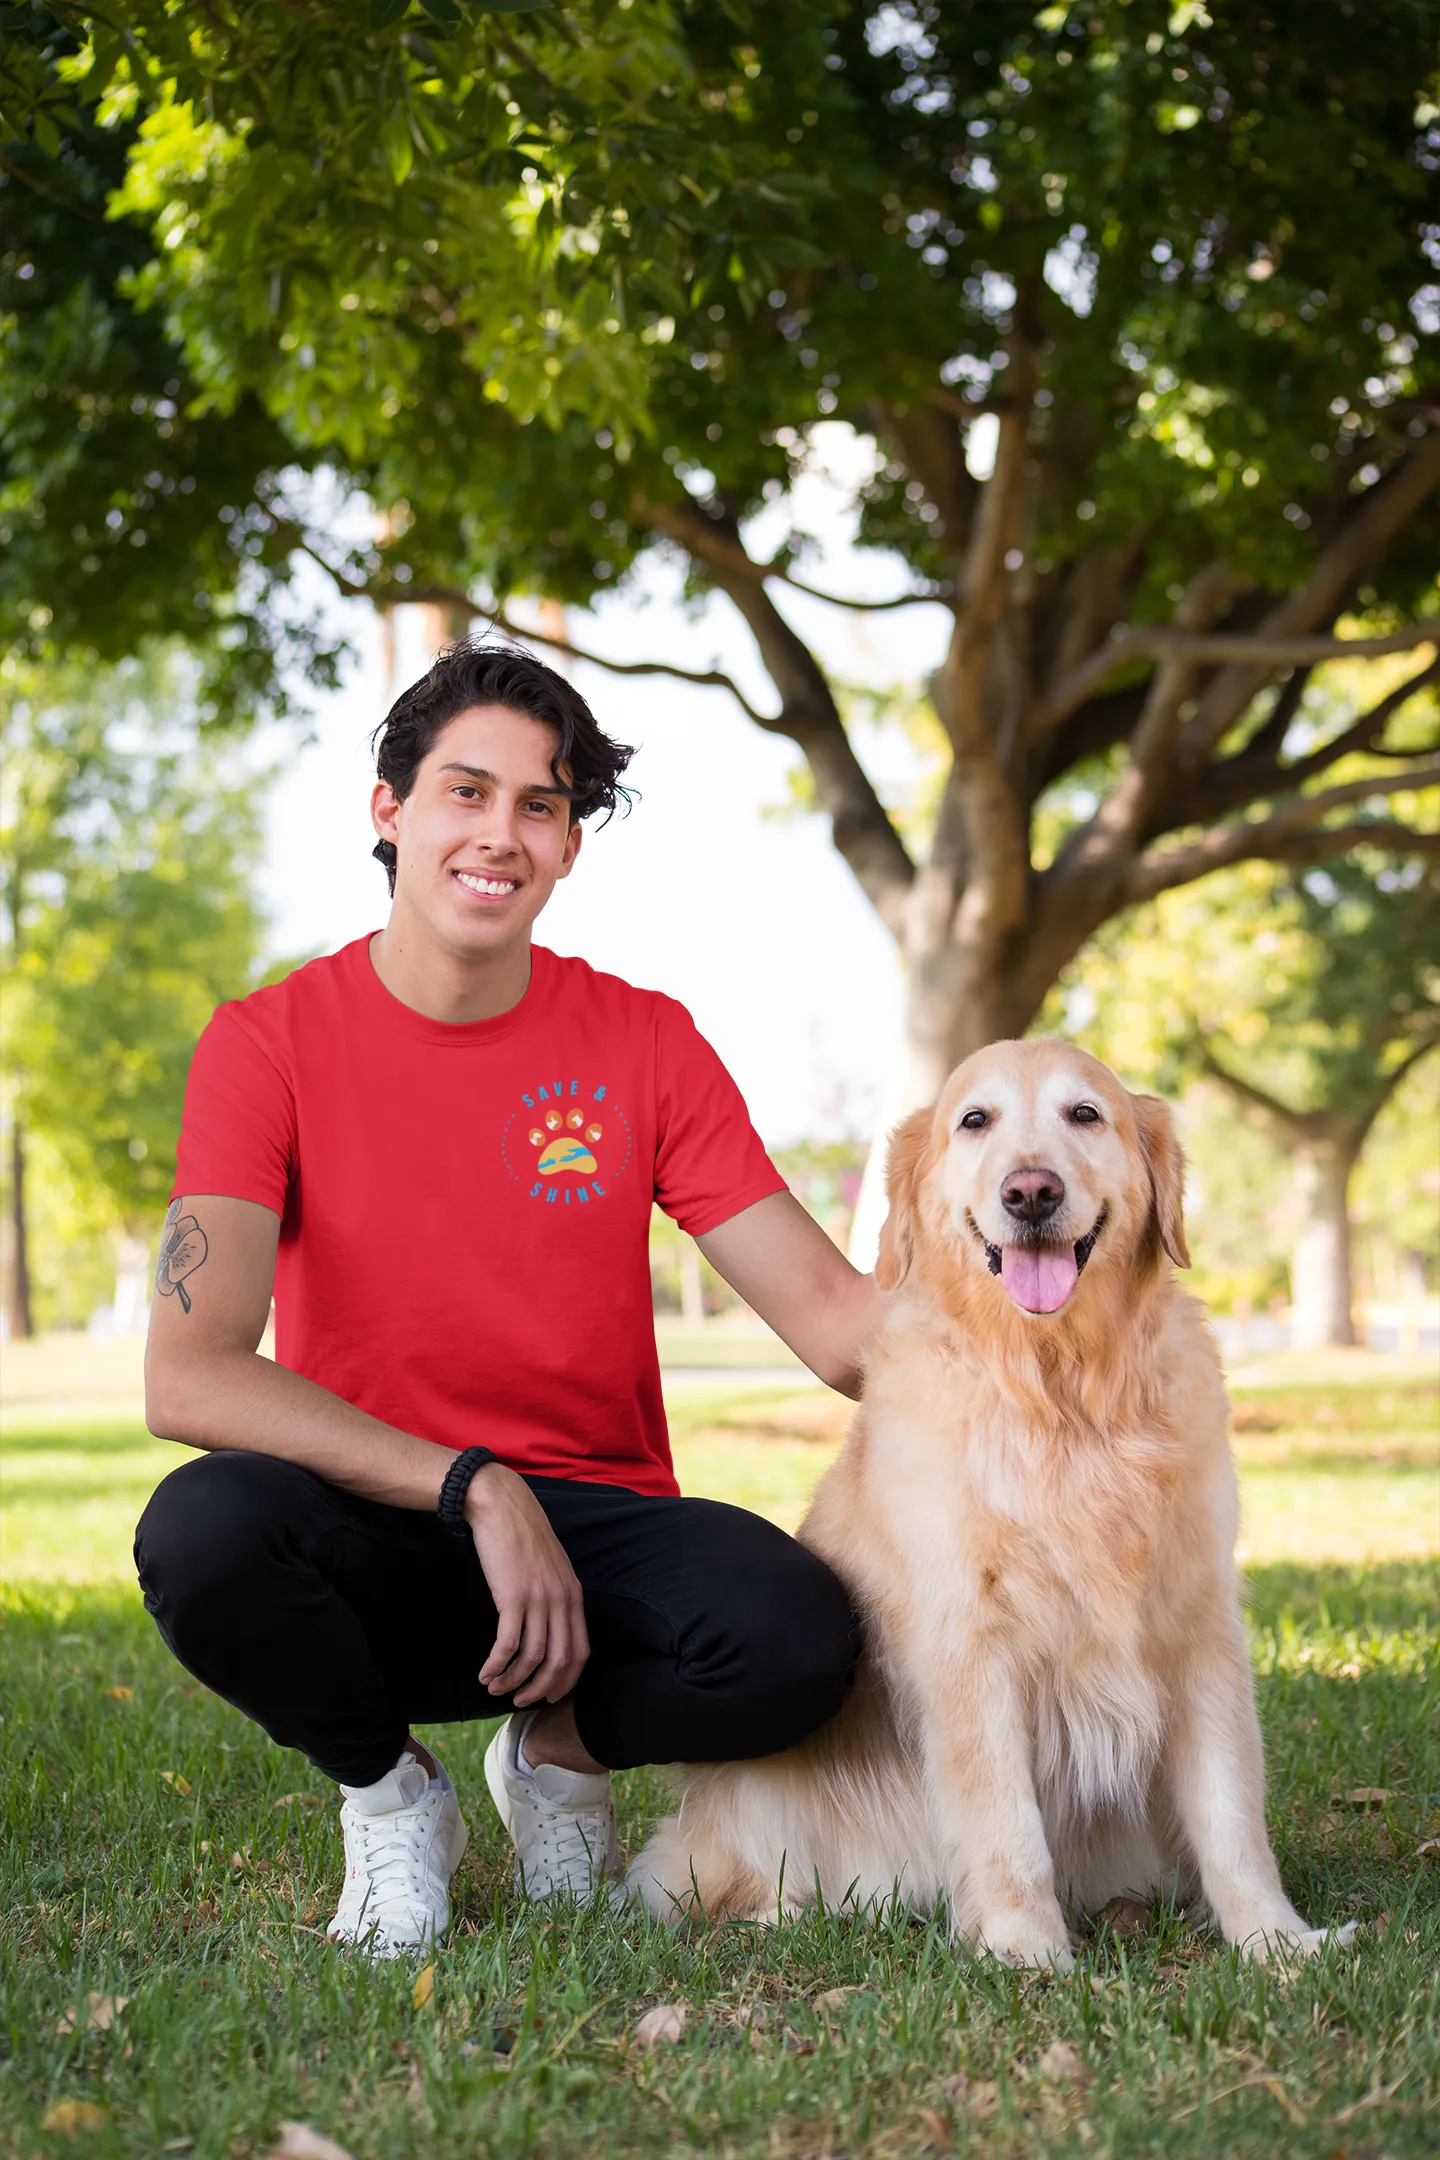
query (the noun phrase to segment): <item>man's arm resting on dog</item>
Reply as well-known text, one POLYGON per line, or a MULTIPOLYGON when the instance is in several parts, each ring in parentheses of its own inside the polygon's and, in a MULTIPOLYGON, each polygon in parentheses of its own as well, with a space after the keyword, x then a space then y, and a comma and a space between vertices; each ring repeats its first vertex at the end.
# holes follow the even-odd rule
MULTIPOLYGON (((251 1451, 294 1463, 343 1490, 396 1507, 432 1511, 455 1452, 383 1423, 258 1352, 271 1300, 280 1220, 270 1208, 228 1196, 200 1196, 172 1203, 163 1238, 145 1360, 147 1425, 154 1434, 200 1448, 251 1451)), ((573 1687, 588 1654, 580 1587, 545 1515, 523 1479, 494 1462, 471 1480, 466 1517, 500 1618, 496 1643, 479 1676, 496 1693, 515 1692, 519 1705, 562 1698, 573 1687)))
POLYGON ((696 1240, 711 1265, 826 1384, 855 1399, 861 1392, 863 1352, 882 1312, 882 1298, 871 1275, 860 1274, 790 1192, 770 1194, 696 1240))

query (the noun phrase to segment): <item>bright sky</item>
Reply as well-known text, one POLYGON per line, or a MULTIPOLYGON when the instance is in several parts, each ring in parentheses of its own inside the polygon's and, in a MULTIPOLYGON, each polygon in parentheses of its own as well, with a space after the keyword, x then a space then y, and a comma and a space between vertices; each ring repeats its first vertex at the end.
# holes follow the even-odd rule
MULTIPOLYGON (((764 816, 785 801, 794 748, 750 723, 725 693, 658 678, 623 678, 583 664, 573 678, 607 730, 639 746, 628 777, 642 796, 630 816, 587 831, 581 861, 536 925, 539 941, 684 1002, 737 1078, 764 1138, 774 1146, 805 1136, 871 1135, 898 1056, 903 992, 893 945, 828 841, 826 819, 764 816)), ((297 753, 287 737, 270 806, 264 890, 276 955, 328 951, 381 925, 387 907, 383 871, 370 857, 368 737, 390 703, 376 622, 368 607, 351 603, 343 620, 361 658, 344 689, 317 708, 315 743, 297 753)), ((575 641, 615 659, 663 658, 693 668, 724 667, 763 711, 775 705, 742 620, 720 596, 697 615, 681 604, 679 568, 655 564, 640 585, 568 620, 575 641)), ((864 616, 785 594, 785 610, 834 674, 849 682, 916 682, 941 656, 946 617, 934 606, 864 616)), ((819 430, 832 472, 802 484, 799 512, 821 541, 802 574, 829 590, 875 598, 904 589, 902 565, 848 550, 838 482, 869 451, 837 426, 819 430)), ((416 612, 401 611, 396 691, 422 671, 426 658, 416 612)), ((908 760, 902 745, 878 743, 886 777, 903 784, 908 760)), ((773 548, 781 533, 755 529, 751 547, 773 548)))

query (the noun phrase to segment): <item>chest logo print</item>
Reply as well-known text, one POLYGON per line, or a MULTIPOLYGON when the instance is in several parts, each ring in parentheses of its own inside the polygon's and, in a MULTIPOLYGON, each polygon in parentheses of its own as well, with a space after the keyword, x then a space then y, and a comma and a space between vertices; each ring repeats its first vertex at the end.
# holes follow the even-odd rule
POLYGON ((607 1085, 574 1078, 552 1078, 520 1093, 520 1105, 506 1120, 501 1143, 505 1166, 531 1199, 566 1209, 606 1200, 614 1183, 628 1167, 634 1143, 630 1122, 607 1085))
POLYGON ((599 1167, 593 1148, 603 1139, 603 1127, 580 1111, 572 1111, 566 1116, 551 1110, 540 1125, 531 1128, 528 1136, 531 1146, 542 1149, 535 1166, 542 1175, 551 1176, 562 1170, 586 1176, 596 1175, 599 1167))

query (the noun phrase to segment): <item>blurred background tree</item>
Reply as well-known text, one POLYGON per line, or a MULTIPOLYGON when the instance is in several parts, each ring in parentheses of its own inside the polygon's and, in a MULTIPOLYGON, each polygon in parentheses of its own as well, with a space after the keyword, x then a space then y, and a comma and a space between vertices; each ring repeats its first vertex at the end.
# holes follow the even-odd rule
MULTIPOLYGON (((1387 1105, 1440 1039, 1440 879, 1425 859, 1400 861, 1361 850, 1340 862, 1295 873, 1257 865, 1165 899, 1091 944, 1053 999, 1047 1017, 1133 1078, 1176 1094, 1190 1088, 1188 1131, 1207 1268, 1221 1280, 1201 1285, 1222 1302, 1258 1303, 1289 1286, 1293 1348, 1355 1342, 1351 1223, 1361 1154, 1387 1105), (1237 1103, 1259 1142, 1235 1130, 1237 1103)), ((1418 1161, 1398 1205, 1393 1194, 1372 1217, 1372 1238, 1389 1249, 1370 1279, 1417 1292, 1440 1256, 1440 1220, 1418 1161)))
MULTIPOLYGON (((521 13, 458 1, 355 12, 330 0, 217 0, 202 23, 155 0, 136 0, 121 39, 81 6, 49 10, 75 49, 54 64, 70 98, 135 135, 116 209, 151 234, 152 254, 127 287, 160 308, 205 396, 228 407, 252 390, 295 442, 365 486, 382 517, 367 544, 347 551, 295 509, 290 539, 332 568, 340 591, 502 616, 513 592, 584 603, 656 549, 735 603, 774 692, 750 717, 797 744, 839 850, 900 947, 909 979, 909 1096, 920 1099, 975 1042, 1025 1029, 1087 936, 1127 907, 1241 859, 1312 861, 1343 851, 1397 790, 1440 773, 1426 744, 1403 771, 1382 756, 1409 691, 1362 699, 1320 740, 1306 703, 1311 673, 1358 611, 1382 650, 1422 646, 1437 557, 1433 230, 1436 7, 1380 0, 1359 37, 1345 9, 1246 11, 1146 0, 1035 8, 811 0, 787 9, 607 1, 521 13), (915 855, 857 755, 819 642, 798 628, 808 538, 794 503, 816 423, 835 417, 870 446, 849 489, 855 538, 908 578, 887 604, 943 606, 953 626, 931 690, 948 757, 933 838, 915 855), (1073 813, 1050 851, 1036 843, 1057 802, 1073 813)), ((739 691, 721 675, 657 661, 642 665, 739 691)))
POLYGON ((76 1261, 95 1274, 94 1238, 105 1227, 122 1321, 132 1325, 144 1313, 145 1245, 169 1195, 186 1071, 195 1040, 216 1003, 257 986, 264 926, 251 889, 261 839, 257 806, 265 776, 237 771, 233 754, 206 738, 194 715, 194 667, 171 652, 106 671, 48 667, 10 658, 0 665, 0 932, 0 975, 8 1084, 8 1309, 11 1334, 22 1336, 78 1308, 51 1277, 37 1315, 29 1237, 31 1143, 41 1143, 48 1187, 58 1170, 65 1192, 48 1197, 71 1222, 76 1261))
MULTIPOLYGON (((1435 847, 1434 565, 1440 550, 1434 179, 1440 160, 1433 0, 1324 10, 1096 0, 1082 7, 806 0, 784 10, 672 0, 574 0, 565 9, 444 0, 215 0, 203 13, 134 0, 120 21, 56 0, 8 11, 0 109, 0 630, 30 662, 107 661, 177 634, 198 658, 197 718, 244 717, 333 677, 335 646, 315 629, 315 570, 382 609, 420 599, 457 626, 522 594, 582 606, 657 555, 733 602, 773 693, 741 705, 802 753, 800 785, 899 948, 909 983, 907 1095, 921 1096, 971 1043, 1031 1025, 1053 985, 1102 965, 1128 909, 1183 936, 1189 883, 1247 861, 1213 896, 1282 891, 1266 865, 1355 859, 1378 893, 1380 849, 1403 865, 1435 847), (949 643, 936 677, 906 693, 931 763, 924 802, 895 802, 867 770, 867 738, 825 652, 828 608, 939 608, 949 643), (854 591, 819 590, 800 499, 825 425, 851 428, 845 507, 854 591)), ((630 665, 741 694, 724 673, 658 658, 630 665)))

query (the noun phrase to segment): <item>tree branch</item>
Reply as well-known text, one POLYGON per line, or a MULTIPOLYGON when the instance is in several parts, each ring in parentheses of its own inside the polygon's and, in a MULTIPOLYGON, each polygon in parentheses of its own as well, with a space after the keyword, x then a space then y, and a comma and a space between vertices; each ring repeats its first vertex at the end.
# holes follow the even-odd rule
POLYGON ((951 781, 963 814, 969 875, 961 902, 969 939, 984 935, 991 945, 1024 920, 1030 885, 1026 827, 1004 769, 984 700, 985 679, 1005 600, 1006 556, 1016 544, 1027 490, 1026 466, 1035 382, 1034 347, 1023 319, 1027 310, 1017 301, 1016 326, 1008 336, 1007 409, 1000 419, 994 471, 981 492, 958 586, 956 622, 947 655, 933 682, 936 710, 955 750, 951 781))
MULTIPOLYGON (((1282 789, 1295 787, 1349 755, 1360 753, 1380 758, 1413 759, 1439 746, 1419 745, 1406 750, 1377 748, 1372 738, 1383 731, 1390 718, 1427 684, 1440 678, 1439 657, 1390 692, 1339 735, 1288 765, 1280 765, 1278 758, 1256 757, 1254 744, 1214 768, 1207 775, 1200 807, 1202 814, 1214 814, 1238 808, 1282 789)), ((1268 722, 1261 736, 1272 735, 1268 722)))
POLYGON ((1232 1071, 1217 1059, 1208 1044, 1202 1043, 1197 1058, 1203 1072, 1224 1086, 1293 1141, 1311 1142, 1321 1136, 1324 1113, 1296 1111, 1265 1090, 1232 1071))
POLYGON ((863 613, 888 611, 920 604, 949 604, 955 589, 948 584, 940 584, 927 591, 905 594, 882 600, 870 600, 829 594, 814 587, 771 564, 763 567, 763 575, 783 582, 787 587, 832 606, 863 613))
MULTIPOLYGON (((1258 634, 1262 642, 1298 639, 1333 620, 1360 577, 1383 556, 1392 538, 1440 481, 1440 429, 1421 441, 1363 496, 1334 539, 1322 548, 1306 583, 1273 609, 1258 634)), ((1181 736, 1177 762, 1180 773, 1195 776, 1207 765, 1215 748, 1263 684, 1270 665, 1253 649, 1241 664, 1224 666, 1201 698, 1199 709, 1181 736)), ((1426 641, 1440 641, 1440 623, 1418 626, 1426 641)), ((1311 648, 1292 655, 1304 659, 1323 657, 1311 648)), ((1370 639, 1372 651, 1382 642, 1370 639)))
POLYGON ((1440 853, 1440 832, 1426 832, 1396 824, 1366 823, 1316 830, 1317 821, 1335 808, 1372 797, 1392 795, 1440 784, 1440 762, 1403 773, 1356 781, 1304 799, 1266 818, 1216 829, 1190 845, 1163 850, 1150 850, 1135 861, 1122 889, 1126 902, 1144 900, 1244 860, 1319 860, 1355 845, 1368 844, 1414 853, 1440 853))
POLYGON ((897 938, 901 936, 905 901, 915 876, 914 864, 851 744, 827 679, 807 646, 776 607, 766 587, 765 570, 746 555, 736 530, 719 524, 692 505, 649 504, 644 508, 650 522, 707 567, 714 582, 728 595, 748 625, 782 703, 774 719, 751 713, 769 732, 785 734, 802 750, 813 777, 818 801, 831 817, 833 842, 885 924, 897 938))
POLYGON ((432 605, 486 619, 512 637, 553 649, 614 674, 630 676, 662 675, 701 687, 715 687, 727 690, 750 719, 765 729, 775 730, 779 723, 754 707, 731 677, 719 670, 697 671, 660 661, 622 662, 576 646, 570 639, 514 623, 499 606, 488 607, 473 600, 463 589, 437 585, 416 586, 389 579, 380 583, 356 581, 327 560, 302 536, 296 536, 294 544, 319 564, 347 597, 364 599, 381 609, 397 605, 432 605))
POLYGON ((1090 693, 1115 670, 1140 656, 1170 657, 1207 662, 1244 662, 1268 668, 1288 663, 1311 666, 1336 658, 1371 658, 1415 649, 1424 643, 1440 643, 1440 618, 1427 618, 1402 631, 1375 638, 1194 633, 1178 632, 1164 626, 1128 626, 1115 630, 1106 646, 1091 654, 1053 688, 1035 716, 1036 730, 1054 728, 1078 709, 1090 693))

